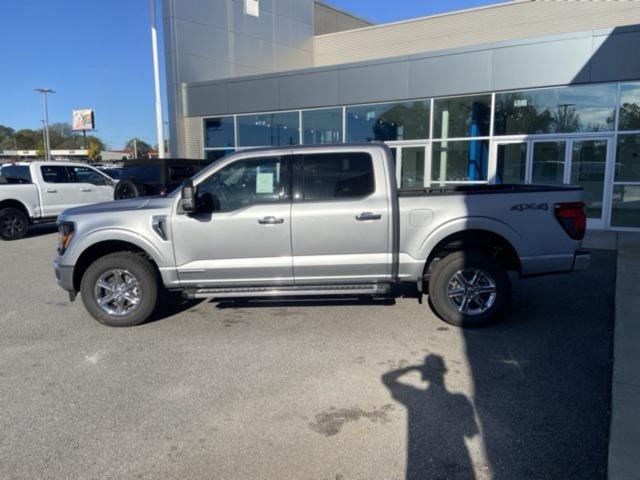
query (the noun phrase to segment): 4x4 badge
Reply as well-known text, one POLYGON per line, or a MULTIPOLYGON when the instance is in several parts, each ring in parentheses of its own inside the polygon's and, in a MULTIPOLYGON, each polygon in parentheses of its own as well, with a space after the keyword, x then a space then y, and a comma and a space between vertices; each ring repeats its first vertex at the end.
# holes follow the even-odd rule
POLYGON ((533 203, 530 203, 526 204, 517 204, 513 206, 512 206, 510 210, 515 211, 520 211, 520 212, 528 210, 542 210, 547 211, 549 208, 547 203, 539 203, 541 204, 533 203))

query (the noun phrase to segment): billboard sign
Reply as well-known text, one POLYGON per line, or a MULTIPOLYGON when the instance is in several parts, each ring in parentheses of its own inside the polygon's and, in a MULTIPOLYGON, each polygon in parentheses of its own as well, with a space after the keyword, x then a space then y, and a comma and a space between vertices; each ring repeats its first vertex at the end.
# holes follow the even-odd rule
POLYGON ((72 113, 72 129, 76 131, 95 130, 95 123, 94 110, 90 109, 83 109, 81 110, 74 110, 72 113))

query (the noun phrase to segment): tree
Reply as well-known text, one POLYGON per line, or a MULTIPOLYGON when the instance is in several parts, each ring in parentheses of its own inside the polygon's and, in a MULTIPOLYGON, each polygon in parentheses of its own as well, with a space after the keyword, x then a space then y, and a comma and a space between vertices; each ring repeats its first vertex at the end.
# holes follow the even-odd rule
POLYGON ((93 141, 89 141, 88 150, 88 156, 90 160, 94 161, 97 159, 100 154, 102 150, 100 146, 97 142, 93 141))
MULTIPOLYGON (((43 148, 43 136, 42 129, 23 129, 16 131, 12 128, 0 125, 0 150, 9 150, 13 149, 22 150, 31 150, 43 148)), ((76 150, 84 147, 85 141, 82 134, 72 130, 71 126, 67 123, 55 123, 50 125, 49 130, 49 141, 51 149, 71 149, 76 150)), ((94 135, 88 135, 87 140, 88 146, 92 143, 97 145, 99 151, 106 149, 106 146, 100 138, 94 135)))
POLYGON ((143 158, 148 156, 149 149, 151 151, 151 146, 147 143, 141 140, 136 138, 130 140, 126 143, 124 148, 127 150, 134 151, 134 143, 137 150, 134 154, 134 158, 143 158))

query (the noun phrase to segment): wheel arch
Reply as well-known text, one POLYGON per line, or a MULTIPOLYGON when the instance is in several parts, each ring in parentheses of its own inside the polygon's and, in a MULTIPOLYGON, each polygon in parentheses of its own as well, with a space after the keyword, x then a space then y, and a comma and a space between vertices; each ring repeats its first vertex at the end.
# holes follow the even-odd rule
POLYGON ((430 250, 424 266, 423 277, 428 277, 435 260, 455 251, 471 250, 491 255, 508 270, 521 272, 521 264, 517 249, 512 239, 507 237, 503 232, 498 233, 493 229, 480 227, 459 229, 440 236, 437 240, 433 241, 433 246, 430 250))
POLYGON ((83 250, 75 261, 73 273, 73 286, 76 291, 79 291, 81 282, 84 275, 89 266, 96 260, 109 254, 120 252, 131 252, 139 254, 148 260, 160 276, 160 271, 158 263, 152 254, 144 248, 136 243, 126 240, 103 240, 94 243, 83 250))
POLYGON ((33 217, 27 205, 22 202, 18 200, 12 199, 8 199, 0 201, 0 209, 7 208, 14 208, 19 210, 27 216, 29 223, 31 223, 33 217))

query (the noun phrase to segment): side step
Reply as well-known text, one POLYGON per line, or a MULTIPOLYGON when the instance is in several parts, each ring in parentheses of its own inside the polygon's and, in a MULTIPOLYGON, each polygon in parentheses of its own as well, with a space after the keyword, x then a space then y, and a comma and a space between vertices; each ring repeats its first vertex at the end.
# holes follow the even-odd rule
POLYGON ((390 285, 385 283, 378 284, 346 284, 324 285, 284 286, 240 287, 231 287, 188 289, 183 292, 183 296, 188 299, 219 298, 275 297, 298 296, 321 296, 344 295, 377 295, 390 293, 390 285))

